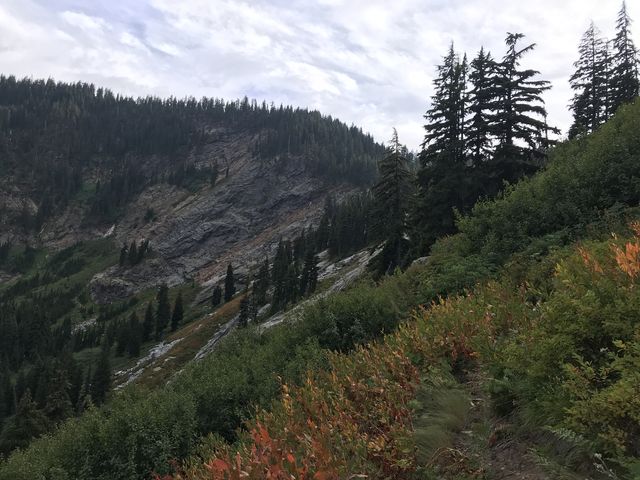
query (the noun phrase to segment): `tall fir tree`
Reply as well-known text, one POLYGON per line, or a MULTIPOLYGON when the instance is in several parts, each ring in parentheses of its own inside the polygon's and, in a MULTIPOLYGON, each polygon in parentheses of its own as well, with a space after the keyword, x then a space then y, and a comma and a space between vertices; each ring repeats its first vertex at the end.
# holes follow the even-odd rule
MULTIPOLYGON (((496 97, 496 112, 494 132, 497 144, 493 157, 484 170, 482 181, 483 189, 481 193, 487 196, 493 196, 503 189, 505 181, 513 183, 525 176, 532 174, 543 165, 550 145, 549 132, 559 133, 558 129, 547 126, 547 114, 542 94, 551 88, 549 81, 536 79, 539 73, 536 69, 520 69, 521 59, 535 48, 534 43, 520 49, 518 43, 525 35, 518 33, 508 33, 506 39, 507 52, 498 66, 496 97)), ((473 192, 476 199, 479 192, 473 192)))
POLYGON ((467 172, 464 131, 466 83, 466 65, 455 52, 452 44, 447 55, 443 59, 443 63, 437 67, 437 76, 434 81, 435 92, 431 99, 431 105, 426 114, 425 137, 419 157, 420 167, 417 173, 418 192, 412 213, 412 224, 414 228, 411 236, 416 252, 422 253, 441 235, 454 231, 454 208, 462 208, 468 203, 467 172))
POLYGON ((466 73, 466 59, 461 62, 452 42, 447 55, 443 59, 443 63, 437 67, 438 74, 434 82, 435 92, 432 98, 431 108, 427 112, 425 116, 427 123, 424 127, 426 132, 423 144, 422 162, 444 161, 449 164, 458 163, 463 163, 465 159, 464 150, 464 132, 466 73))
POLYGON ((569 132, 570 138, 583 134, 592 132, 607 119, 608 111, 608 72, 609 68, 608 61, 608 42, 602 38, 596 26, 592 22, 584 34, 579 47, 579 59, 574 64, 576 70, 570 78, 571 87, 575 92, 570 107, 573 112, 574 120, 569 132))
POLYGON ((256 305, 262 305, 266 303, 267 299, 267 294, 270 284, 270 275, 268 258, 266 258, 262 264, 254 281, 252 290, 253 290, 252 296, 256 305))
POLYGON ((176 298, 172 315, 171 322, 171 332, 176 331, 178 327, 182 322, 184 314, 182 295, 180 291, 176 298))
POLYGON ((301 275, 300 282, 300 294, 303 296, 314 293, 317 285, 318 277, 318 258, 310 248, 306 253, 304 264, 301 275))
POLYGON ((385 246, 380 256, 379 273, 392 271, 402 263, 402 259, 407 250, 407 218, 409 206, 409 201, 412 191, 412 175, 409 169, 405 155, 399 141, 397 132, 395 128, 386 154, 379 163, 379 180, 372 188, 374 199, 374 229, 378 238, 384 240, 385 246))
POLYGON ((130 357, 135 357, 139 356, 142 342, 143 340, 143 327, 140 323, 137 315, 134 310, 131 315, 129 319, 128 329, 129 335, 127 345, 127 352, 130 357))
POLYGON ((227 302, 232 299, 236 292, 235 282, 233 269, 230 263, 227 268, 225 280, 224 296, 225 302, 227 302))
POLYGON ((85 410, 88 407, 92 404, 91 395, 91 381, 92 377, 91 366, 89 366, 83 376, 82 384, 79 392, 77 401, 75 405, 75 410, 78 415, 82 414, 85 410))
POLYGON ((121 321, 117 327, 116 340, 116 349, 115 353, 117 357, 123 356, 127 349, 129 343, 130 333, 129 327, 129 323, 125 321, 121 321))
POLYGON ((465 133, 465 143, 468 161, 472 166, 476 167, 484 164, 493 156, 492 136, 495 125, 495 114, 497 93, 496 88, 497 77, 496 64, 490 53, 481 48, 477 55, 471 62, 470 66, 469 83, 471 87, 468 93, 467 108, 469 116, 465 133))
POLYGON ((212 293, 212 306, 215 308, 219 306, 221 304, 222 300, 222 290, 220 286, 216 285, 213 290, 212 293))
POLYGON ((299 284, 300 271, 297 262, 291 260, 287 269, 286 277, 285 282, 284 299, 284 304, 292 303, 297 301, 300 293, 299 284))
POLYGON ((152 301, 149 301, 146 308, 144 320, 142 326, 142 342, 148 342, 152 337, 155 325, 155 321, 152 301))
POLYGON ((329 225, 330 217, 325 204, 325 209, 322 216, 317 229, 316 236, 316 246, 319 251, 326 249, 328 245, 329 233, 329 225))
POLYGON ((122 266, 126 265, 128 258, 128 250, 127 246, 123 244, 123 245, 120 250, 119 265, 122 266))
POLYGON ((3 372, 0 378, 0 424, 2 419, 12 415, 15 411, 15 405, 16 407, 14 386, 11 377, 11 373, 7 367, 3 372))
POLYGON ((94 371, 91 383, 91 399, 98 405, 104 403, 111 389, 112 381, 112 377, 111 364, 109 356, 109 345, 105 338, 103 340, 100 355, 94 371))
POLYGON ((556 129, 550 129, 546 121, 547 114, 542 94, 551 88, 549 81, 536 79, 539 73, 536 69, 520 69, 520 64, 524 56, 535 48, 535 43, 520 48, 519 41, 525 36, 520 33, 508 33, 505 42, 508 50, 499 66, 497 89, 497 110, 495 131, 498 141, 494 169, 495 189, 500 189, 504 180, 514 182, 523 176, 534 172, 541 164, 546 155, 548 132, 556 129))
POLYGON ((136 265, 138 262, 139 257, 138 252, 138 248, 135 241, 132 241, 128 252, 128 261, 130 266, 136 265))
POLYGON ((640 93, 640 87, 638 69, 638 51, 634 44, 631 33, 631 25, 632 21, 628 14, 624 0, 618 15, 616 27, 616 35, 612 43, 613 49, 611 60, 611 109, 613 114, 621 105, 633 101, 640 93))
POLYGON ((164 331, 169 323, 171 315, 171 308, 169 300, 169 292, 168 287, 164 282, 160 287, 157 296, 156 325, 156 333, 155 331, 156 340, 160 340, 164 331))
POLYGON ((70 384, 67 372, 63 369, 56 365, 53 370, 53 374, 48 386, 46 403, 44 407, 44 412, 51 421, 56 424, 66 419, 72 415, 73 411, 72 403, 69 394, 70 384))
POLYGON ((245 328, 248 326, 248 322, 250 317, 250 307, 251 301, 248 295, 245 295, 242 299, 240 303, 240 308, 238 316, 238 328, 245 328))

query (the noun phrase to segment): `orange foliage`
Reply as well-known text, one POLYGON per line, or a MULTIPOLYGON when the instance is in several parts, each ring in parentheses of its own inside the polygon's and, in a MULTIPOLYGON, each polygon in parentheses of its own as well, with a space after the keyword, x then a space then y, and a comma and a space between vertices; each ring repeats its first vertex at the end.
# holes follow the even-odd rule
POLYGON ((409 405, 419 381, 421 365, 437 362, 443 357, 453 360, 478 356, 472 345, 472 337, 483 334, 485 338, 492 336, 492 315, 486 312, 469 310, 469 315, 461 317, 455 301, 439 301, 428 310, 420 309, 414 315, 417 321, 403 325, 383 342, 361 348, 349 355, 329 354, 330 368, 324 372, 309 373, 305 383, 298 387, 282 386, 282 399, 268 411, 261 411, 249 426, 249 441, 241 445, 238 451, 232 451, 230 446, 222 446, 204 467, 179 475, 175 479, 210 480, 270 479, 279 480, 328 480, 369 478, 412 479, 416 469, 415 452, 412 437, 412 410, 409 405))
POLYGON ((582 259, 586 267, 590 268, 593 271, 597 273, 603 273, 603 269, 600 264, 591 254, 588 250, 582 247, 578 247, 578 252, 582 259))
POLYGON ((623 249, 616 245, 612 245, 612 249, 615 255, 615 259, 619 269, 627 275, 634 281, 640 273, 640 242, 637 237, 635 241, 626 243, 623 249))
POLYGON ((300 479, 329 480, 349 478, 366 478, 372 474, 380 478, 409 478, 413 471, 412 452, 404 447, 411 420, 411 411, 407 404, 413 397, 414 387, 418 380, 418 370, 400 349, 378 344, 370 349, 361 349, 352 356, 331 354, 331 371, 310 375, 303 386, 290 388, 284 384, 282 401, 269 412, 261 412, 250 430, 251 441, 239 452, 233 453, 227 446, 205 465, 207 472, 191 473, 188 477, 218 480, 265 479, 300 479))
MULTIPOLYGON (((629 226, 633 234, 633 238, 625 243, 622 247, 616 243, 612 243, 610 247, 615 259, 615 267, 626 275, 633 281, 640 275, 640 222, 632 222, 629 226)), ((602 265, 594 256, 590 251, 583 247, 578 247, 578 252, 584 263, 591 271, 601 274, 605 273, 602 265)), ((614 241, 617 240, 617 236, 613 235, 614 241)))

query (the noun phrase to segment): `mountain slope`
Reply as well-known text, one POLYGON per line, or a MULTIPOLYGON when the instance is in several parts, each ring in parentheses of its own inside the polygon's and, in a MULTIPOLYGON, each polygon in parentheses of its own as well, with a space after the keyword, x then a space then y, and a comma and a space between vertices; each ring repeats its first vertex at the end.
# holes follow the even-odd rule
MULTIPOLYGON (((238 310, 245 289, 267 257, 271 259, 281 239, 287 242, 318 222, 328 196, 339 199, 369 185, 377 171, 375 162, 383 147, 357 129, 314 111, 240 101, 140 98, 125 98, 87 84, 68 84, 0 76, 0 405, 0 453, 5 454, 84 411, 88 404, 105 402, 112 382, 110 373, 132 371, 140 360, 158 354, 176 338, 190 338, 180 345, 180 356, 153 380, 162 383, 196 354, 238 310), (212 290, 221 285, 228 266, 233 265, 236 297, 213 315, 212 290), (15 424, 33 412, 36 418, 16 428, 15 424), (161 310, 159 290, 165 295, 161 310)), ((289 281, 298 282, 299 271, 293 271, 289 281)))
POLYGON ((459 223, 461 232, 438 242, 430 255, 401 274, 390 276, 377 283, 367 280, 304 309, 296 318, 263 332, 252 327, 228 336, 209 357, 187 367, 171 384, 151 392, 137 388, 127 389, 106 407, 64 424, 55 434, 34 441, 28 449, 15 453, 0 466, 0 479, 63 478, 148 478, 152 473, 175 474, 171 458, 185 459, 186 475, 195 478, 223 477, 227 473, 246 479, 241 469, 260 479, 273 467, 279 476, 296 471, 300 478, 342 478, 354 474, 377 478, 471 478, 513 475, 535 477, 539 467, 549 478, 616 478, 632 478, 637 468, 637 360, 639 235, 625 225, 637 217, 640 103, 635 102, 584 142, 571 142, 561 148, 547 169, 509 190, 502 198, 485 204, 459 223), (550 215, 543 229, 535 215, 520 215, 515 243, 500 219, 515 217, 519 211, 550 215), (564 216, 552 206, 560 197, 581 215, 564 216), (510 459, 526 452, 525 471, 517 471, 510 459), (407 323, 380 343, 358 347, 395 330, 402 320, 407 323), (465 399, 479 388, 484 392, 471 406, 465 399), (623 179, 628 188, 616 188, 615 177, 623 179), (612 154, 603 155, 613 140, 612 154), (618 235, 612 246, 611 231, 618 235))
POLYGON ((191 99, 125 98, 91 85, 22 80, 0 76, 0 191, 0 219, 4 227, 0 242, 59 249, 83 240, 112 236, 118 247, 147 239, 155 255, 149 261, 128 269, 113 269, 98 278, 92 286, 92 297, 99 302, 121 299, 165 281, 172 285, 194 278, 200 282, 216 280, 228 263, 238 263, 243 274, 251 263, 264 257, 281 236, 286 237, 317 220, 325 197, 330 194, 339 197, 371 182, 382 147, 361 131, 315 112, 247 101, 227 102, 217 99, 191 99))

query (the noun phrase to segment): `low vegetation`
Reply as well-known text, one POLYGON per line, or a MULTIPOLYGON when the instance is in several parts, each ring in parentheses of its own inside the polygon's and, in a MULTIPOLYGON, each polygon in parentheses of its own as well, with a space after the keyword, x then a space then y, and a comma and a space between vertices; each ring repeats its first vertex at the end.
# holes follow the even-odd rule
MULTIPOLYGON (((621 476, 632 470, 637 452, 634 364, 637 355, 636 296, 638 238, 623 226, 635 212, 633 186, 594 197, 598 184, 617 171, 623 177, 636 177, 638 138, 635 130, 640 104, 628 108, 586 141, 562 149, 548 169, 460 220, 461 233, 437 242, 428 261, 375 283, 368 280, 305 309, 297 320, 261 333, 250 327, 227 338, 207 359, 189 367, 172 383, 150 394, 139 387, 129 388, 105 409, 96 409, 9 457, 0 468, 0 479, 65 478, 144 478, 153 471, 162 476, 176 470, 170 459, 186 459, 182 476, 235 475, 244 472, 259 478, 273 465, 289 472, 326 473, 325 478, 337 478, 345 472, 408 478, 418 473, 446 475, 452 462, 429 462, 440 445, 452 445, 466 414, 461 406, 465 377, 475 371, 484 371, 482 388, 492 399, 491 414, 520 426, 530 435, 553 440, 542 442, 552 450, 542 453, 549 462, 563 461, 569 469, 592 469, 595 461, 621 476), (521 230, 530 233, 512 241, 498 221, 509 212, 526 211, 528 202, 537 202, 549 212, 553 206, 524 191, 544 193, 547 184, 551 192, 564 192, 578 206, 583 222, 568 230, 570 221, 558 215, 542 230, 536 216, 520 218, 521 230), (606 142, 615 131, 620 156, 599 156, 590 152, 606 142), (428 413, 448 398, 452 411, 438 419, 428 413), (423 425, 436 425, 441 435, 425 436, 423 425), (509 245, 510 256, 488 246, 509 245), (165 415, 153 406, 159 403, 175 414, 165 415), (569 190, 575 179, 582 179, 581 189, 569 190), (93 441, 94 431, 102 432, 99 445, 93 441), (572 455, 554 456, 563 449, 572 451, 572 455), (599 176, 582 173, 598 168, 599 176), (611 241, 610 231, 617 231, 619 238, 611 241)), ((478 472, 491 468, 475 461, 464 472, 478 472)))
MULTIPOLYGON (((303 384, 294 387, 283 383, 281 400, 269 408, 258 412, 237 444, 213 443, 213 456, 202 465, 190 467, 176 478, 204 479, 279 478, 464 478, 483 478, 487 471, 460 452, 455 462, 445 461, 452 435, 464 427, 469 398, 458 381, 476 368, 489 373, 485 388, 492 394, 494 414, 525 425, 529 434, 546 435, 547 444, 538 446, 551 460, 570 470, 596 474, 604 467, 613 474, 630 474, 640 467, 637 433, 640 426, 638 362, 640 341, 638 282, 640 271, 640 224, 634 224, 630 239, 591 243, 575 248, 560 261, 551 277, 552 291, 544 296, 534 287, 515 285, 509 281, 487 283, 471 292, 414 311, 412 320, 384 339, 348 354, 328 353, 329 370, 308 372, 303 384), (571 455, 560 458, 554 455, 570 447, 571 455)), ((529 273, 535 282, 535 269, 529 273)))

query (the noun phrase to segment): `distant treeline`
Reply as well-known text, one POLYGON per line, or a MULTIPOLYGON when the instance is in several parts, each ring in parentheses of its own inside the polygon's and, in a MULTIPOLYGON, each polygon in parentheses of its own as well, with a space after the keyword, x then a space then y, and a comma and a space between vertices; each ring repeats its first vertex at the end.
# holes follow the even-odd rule
MULTIPOLYGON (((153 179, 182 183, 186 174, 199 175, 194 167, 185 163, 189 149, 219 140, 221 134, 208 128, 219 125, 232 130, 258 134, 252 150, 276 169, 285 162, 300 161, 308 169, 328 180, 352 182, 365 185, 375 178, 375 161, 383 148, 359 129, 314 111, 244 99, 231 102, 213 98, 160 99, 156 97, 134 98, 122 96, 86 83, 67 84, 48 80, 17 79, 11 76, 0 76, 0 168, 8 175, 30 185, 38 204, 36 216, 25 213, 19 220, 28 228, 36 227, 51 214, 64 206, 83 187, 85 168, 91 165, 104 173, 103 181, 95 190, 93 214, 108 215, 145 187, 153 179), (158 171, 157 161, 141 161, 141 156, 178 154, 184 154, 171 164, 168 171, 158 171)), ((208 166, 205 176, 209 177, 218 166, 208 166)))

